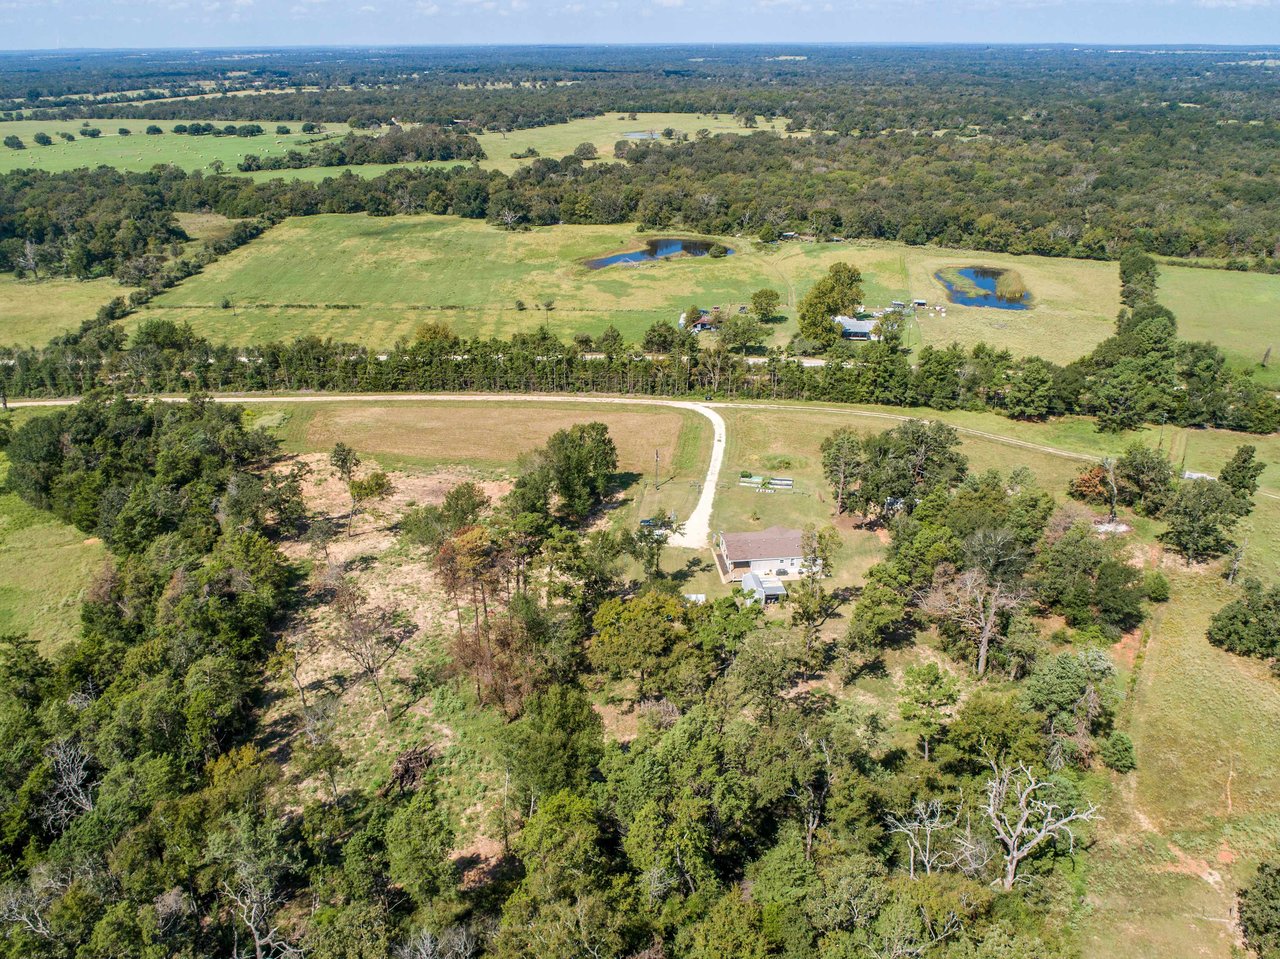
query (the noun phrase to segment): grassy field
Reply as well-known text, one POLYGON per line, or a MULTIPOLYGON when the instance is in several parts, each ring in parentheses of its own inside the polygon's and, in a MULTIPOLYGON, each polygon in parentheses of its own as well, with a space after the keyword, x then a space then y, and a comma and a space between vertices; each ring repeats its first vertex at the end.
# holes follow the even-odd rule
MULTIPOLYGON (((110 277, 85 281, 63 278, 18 281, 11 274, 0 274, 0 346, 45 345, 53 336, 77 329, 84 320, 92 319, 99 307, 117 297, 126 297, 135 288, 122 286, 110 277)), ((177 213, 174 218, 191 239, 188 248, 194 248, 203 242, 220 239, 229 233, 234 221, 215 213, 177 213)))
MULTIPOLYGON (((924 313, 908 333, 913 342, 941 344, 987 340, 1022 354, 1037 353, 1062 362, 1079 356, 1110 332, 1119 303, 1115 265, 1096 262, 941 250, 891 243, 783 244, 766 248, 752 241, 722 238, 736 252, 720 260, 699 257, 590 271, 580 261, 620 249, 633 248, 644 238, 628 226, 561 226, 509 233, 479 222, 432 216, 372 218, 361 215, 328 215, 290 220, 153 301, 141 316, 158 314, 190 324, 214 340, 248 342, 312 334, 387 346, 425 320, 443 320, 461 334, 505 336, 546 323, 563 336, 582 331, 595 336, 612 323, 634 341, 656 320, 673 320, 691 303, 730 308, 749 302, 751 292, 767 285, 780 290, 788 318, 807 289, 836 261, 852 262, 864 272, 866 305, 887 307, 891 300, 918 297, 937 302, 944 292, 933 274, 944 267, 978 262, 998 267, 1016 266, 1035 296, 1035 309, 1019 312, 950 306, 946 316, 924 313), (548 298, 555 301, 551 313, 533 307, 548 298), (232 311, 218 308, 224 297, 231 299, 232 311)), ((784 343, 795 330, 792 318, 771 326, 772 342, 784 343)))
MULTIPOLYGON (((221 161, 229 172, 234 172, 236 164, 248 153, 264 156, 282 154, 291 149, 306 149, 306 144, 320 141, 321 137, 299 134, 300 123, 285 123, 294 131, 291 135, 279 136, 274 133, 276 122, 263 121, 259 124, 268 132, 253 138, 200 136, 170 133, 175 124, 207 121, 189 120, 91 120, 89 124, 103 131, 98 138, 80 136, 81 121, 15 121, 0 123, 0 136, 17 135, 27 144, 24 150, 0 149, 0 173, 16 169, 35 168, 57 172, 84 167, 108 166, 127 171, 145 171, 157 164, 173 164, 191 171, 208 170, 215 160, 221 161), (37 146, 31 138, 38 132, 47 133, 55 141, 47 147, 37 146), (166 133, 146 136, 143 131, 150 125, 160 126, 166 133), (66 143, 58 135, 61 131, 76 135, 74 142, 66 143), (116 132, 122 127, 132 130, 131 136, 121 136, 116 132)), ((342 134, 349 132, 346 124, 325 124, 326 134, 342 134)), ((233 121, 216 121, 221 127, 233 121)))
POLYGON ((37 641, 42 652, 49 654, 80 634, 80 603, 91 578, 103 564, 107 553, 99 542, 88 540, 79 531, 28 505, 4 488, 3 480, 8 468, 8 460, 0 453, 0 634, 25 634, 37 641))
POLYGON ((78 328, 82 321, 93 318, 100 306, 119 296, 127 296, 131 289, 110 278, 83 281, 62 278, 18 281, 10 274, 0 274, 0 345, 7 346, 43 345, 57 334, 78 328))
POLYGON ((1280 721, 1280 688, 1262 663, 1236 657, 1211 647, 1203 637, 1210 615, 1228 598, 1224 585, 1211 574, 1172 573, 1172 600, 1155 614, 1131 702, 1128 727, 1136 745, 1139 767, 1130 777, 1117 778, 1090 856, 1086 885, 1088 910, 1079 933, 1084 955, 1156 959, 1239 956, 1233 920, 1234 891, 1248 879, 1260 855, 1273 853, 1280 838, 1280 741, 1273 733, 1280 721))
MULTIPOLYGON (((666 128, 691 136, 704 129, 712 134, 731 133, 746 135, 757 131, 743 127, 732 115, 670 113, 639 113, 634 120, 627 119, 628 114, 613 114, 503 133, 483 133, 476 136, 485 151, 486 159, 478 163, 480 167, 510 173, 531 162, 531 158, 514 159, 511 155, 533 148, 542 157, 560 158, 569 155, 583 142, 594 143, 601 158, 612 160, 615 142, 628 138, 627 134, 661 134, 666 128)), ((248 175, 257 180, 283 178, 317 182, 348 170, 360 176, 374 177, 398 166, 457 166, 459 161, 434 161, 428 163, 380 164, 281 171, 259 171, 248 175)), ((756 129, 785 135, 786 119, 773 120, 758 116, 756 129)))
POLYGON ((1265 367, 1259 366, 1265 353, 1274 349, 1280 350, 1280 276, 1161 265, 1158 292, 1160 302, 1176 313, 1180 335, 1189 340, 1205 340, 1218 344, 1236 367, 1253 370, 1256 378, 1266 385, 1280 387, 1280 354, 1265 367))

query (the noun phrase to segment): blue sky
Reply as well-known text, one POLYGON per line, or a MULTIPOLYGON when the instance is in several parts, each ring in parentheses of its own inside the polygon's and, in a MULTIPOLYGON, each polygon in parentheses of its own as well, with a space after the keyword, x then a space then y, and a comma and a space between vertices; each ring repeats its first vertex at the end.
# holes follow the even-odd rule
POLYGON ((0 0, 0 48, 211 46, 342 44, 685 42, 1047 42, 1125 44, 1280 44, 1280 0, 807 0, 397 0, 0 0))

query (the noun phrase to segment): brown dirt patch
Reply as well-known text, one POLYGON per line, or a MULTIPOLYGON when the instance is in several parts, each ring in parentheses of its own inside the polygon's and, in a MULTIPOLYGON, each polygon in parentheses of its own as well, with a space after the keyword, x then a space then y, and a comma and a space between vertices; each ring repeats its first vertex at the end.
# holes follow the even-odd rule
POLYGON ((460 885, 463 891, 482 887, 488 884, 503 865, 504 856, 501 842, 484 835, 479 835, 466 845, 457 851, 453 860, 461 871, 460 885))
POLYGON ((1124 634, 1121 638, 1112 648, 1112 657, 1119 664, 1131 670, 1136 662, 1136 658, 1142 647, 1142 630, 1139 628, 1124 634))
POLYGON ((632 706, 613 703, 593 706, 602 721, 605 735, 607 739, 621 743, 632 742, 639 734, 640 711, 632 706))

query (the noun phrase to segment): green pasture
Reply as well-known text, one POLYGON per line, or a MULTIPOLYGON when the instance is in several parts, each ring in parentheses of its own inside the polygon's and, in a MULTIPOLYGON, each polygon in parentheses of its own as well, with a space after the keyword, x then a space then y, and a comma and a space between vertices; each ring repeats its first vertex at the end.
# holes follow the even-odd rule
POLYGON ((82 321, 93 318, 99 308, 115 297, 128 295, 131 289, 108 277, 88 281, 60 278, 18 281, 10 274, 0 274, 0 346, 21 346, 44 345, 54 336, 78 328, 82 321))
POLYGON ((346 124, 325 124, 325 135, 304 135, 300 133, 301 122, 284 122, 294 132, 290 135, 275 135, 276 121, 93 119, 88 124, 101 130, 99 138, 81 136, 82 121, 12 121, 0 123, 0 138, 14 134, 24 141, 27 149, 17 150, 0 147, 0 174, 15 169, 34 168, 57 172, 86 167, 93 168, 103 165, 126 171, 145 171, 157 164, 173 164, 190 171, 201 170, 208 172, 215 161, 221 161, 227 171, 234 173, 236 165, 248 153, 264 156, 282 154, 292 149, 305 149, 325 136, 349 132, 346 124), (232 122, 258 122, 266 132, 261 136, 249 137, 173 134, 173 125, 212 121, 220 127, 232 122), (33 136, 42 131, 53 139, 53 144, 43 147, 34 143, 33 136), (165 133, 147 136, 144 132, 149 124, 161 127, 165 133), (77 138, 68 144, 57 135, 61 132, 71 133, 77 138), (117 131, 122 127, 131 130, 131 136, 120 136, 117 131))
POLYGON ((1224 351, 1234 366, 1253 371, 1256 378, 1266 385, 1280 387, 1280 275, 1274 275, 1162 265, 1160 269, 1158 295, 1160 302, 1176 314, 1180 334, 1184 339, 1214 342, 1224 351), (1277 353, 1264 368, 1262 361, 1273 351, 1277 353))
POLYGON ((4 479, 8 469, 8 459, 0 452, 0 635, 25 634, 36 641, 43 653, 49 654, 80 635, 80 604, 93 576, 103 565, 106 555, 104 547, 96 540, 88 540, 79 531, 28 505, 4 486, 4 479))
POLYGON ((445 322, 461 335, 505 336, 547 325, 562 337, 581 332, 596 335, 612 324, 633 342, 656 320, 674 321, 690 304, 734 310, 749 302, 752 291, 768 285, 782 293, 784 319, 770 327, 770 342, 781 346, 793 335, 795 304, 833 262, 852 262, 864 272, 865 305, 887 307, 893 299, 922 298, 936 304, 945 294, 934 274, 949 265, 975 263, 1017 269, 1035 296, 1035 309, 1023 312, 949 306, 945 314, 925 310, 907 332, 912 343, 986 342, 1064 362, 1079 357, 1110 332, 1120 303, 1114 263, 952 251, 882 242, 759 244, 751 239, 719 238, 735 252, 725 259, 688 258, 590 271, 583 260, 641 244, 646 237, 629 226, 557 226, 510 233, 478 221, 432 216, 370 218, 364 215, 326 215, 290 220, 154 300, 142 314, 189 322, 201 333, 219 341, 258 342, 307 334, 383 346, 411 333, 423 321, 445 322))
POLYGON ((1204 636, 1211 614, 1234 594, 1212 571, 1186 572, 1166 557, 1165 570, 1173 585, 1170 602, 1158 609, 1144 635, 1140 662, 1122 725, 1132 734, 1139 768, 1127 777, 1116 777, 1089 855, 1080 943, 1084 955, 1161 959, 1196 956, 1226 959, 1240 955, 1233 921, 1235 890, 1249 878, 1259 858, 1273 854, 1280 837, 1280 740, 1273 734, 1280 720, 1280 687, 1262 662, 1237 657, 1210 646, 1204 636))

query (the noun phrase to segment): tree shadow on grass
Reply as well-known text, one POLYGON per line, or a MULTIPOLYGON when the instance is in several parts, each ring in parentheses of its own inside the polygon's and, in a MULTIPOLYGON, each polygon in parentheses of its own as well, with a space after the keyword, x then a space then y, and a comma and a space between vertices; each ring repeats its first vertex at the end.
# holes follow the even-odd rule
POLYGON ((705 560, 697 557, 692 557, 681 568, 668 574, 667 577, 671 582, 682 585, 688 582, 701 573, 708 572, 713 568, 711 564, 705 560))

